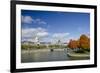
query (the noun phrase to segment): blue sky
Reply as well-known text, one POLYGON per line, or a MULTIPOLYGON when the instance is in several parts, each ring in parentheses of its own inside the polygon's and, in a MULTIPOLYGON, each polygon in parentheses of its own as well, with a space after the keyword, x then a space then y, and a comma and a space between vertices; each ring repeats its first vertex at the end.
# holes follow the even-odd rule
POLYGON ((33 40, 34 42, 34 39, 37 35, 39 37, 41 41, 45 41, 46 42, 51 41, 56 39, 57 40, 59 39, 63 41, 61 42, 65 42, 69 40, 70 39, 77 39, 81 36, 80 35, 84 34, 88 35, 90 31, 90 14, 88 13, 71 12, 64 12, 44 11, 27 10, 21 10, 21 20, 22 36, 22 41, 25 40, 33 40))

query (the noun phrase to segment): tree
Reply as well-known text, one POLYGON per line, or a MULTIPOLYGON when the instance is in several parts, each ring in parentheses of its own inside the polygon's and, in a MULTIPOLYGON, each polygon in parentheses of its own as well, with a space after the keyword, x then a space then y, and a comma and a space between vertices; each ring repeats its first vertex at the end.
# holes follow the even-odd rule
POLYGON ((79 44, 80 43, 76 40, 73 40, 71 39, 68 45, 69 48, 73 49, 78 48, 79 44))
POLYGON ((80 48, 85 49, 90 49, 90 40, 87 36, 83 34, 83 35, 80 36, 79 43, 80 48))

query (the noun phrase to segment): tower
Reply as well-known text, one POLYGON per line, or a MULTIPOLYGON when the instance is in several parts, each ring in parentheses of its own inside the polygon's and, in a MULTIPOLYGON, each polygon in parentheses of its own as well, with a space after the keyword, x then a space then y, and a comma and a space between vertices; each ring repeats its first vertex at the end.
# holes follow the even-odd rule
POLYGON ((35 39, 35 44, 40 44, 39 39, 37 36, 35 39))

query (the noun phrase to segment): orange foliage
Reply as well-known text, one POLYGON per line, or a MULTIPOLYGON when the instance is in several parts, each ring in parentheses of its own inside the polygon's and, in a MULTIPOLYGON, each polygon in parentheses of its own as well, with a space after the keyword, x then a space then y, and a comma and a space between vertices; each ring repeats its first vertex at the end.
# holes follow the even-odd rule
POLYGON ((85 35, 81 35, 79 40, 80 44, 80 47, 84 49, 90 48, 90 39, 85 35))
POLYGON ((85 35, 81 35, 79 39, 80 40, 73 40, 71 39, 68 45, 68 47, 73 49, 78 48, 86 49, 90 49, 90 39, 85 35))
POLYGON ((71 49, 77 48, 79 44, 78 41, 74 40, 70 40, 69 45, 68 43, 68 47, 73 48, 71 49))

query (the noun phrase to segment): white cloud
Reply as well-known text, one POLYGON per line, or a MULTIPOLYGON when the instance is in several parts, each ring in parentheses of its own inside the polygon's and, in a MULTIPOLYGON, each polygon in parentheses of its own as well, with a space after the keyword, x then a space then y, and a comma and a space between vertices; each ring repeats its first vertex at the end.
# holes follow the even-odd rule
POLYGON ((71 33, 56 33, 52 35, 54 36, 52 37, 57 38, 63 38, 69 35, 71 33))
POLYGON ((34 23, 37 24, 47 24, 45 21, 39 18, 33 18, 30 16, 21 16, 22 23, 30 24, 34 23))
POLYGON ((67 42, 68 36, 70 33, 55 33, 52 35, 53 39, 53 40, 51 41, 56 42, 59 40, 62 42, 67 42))
POLYGON ((38 35, 37 36, 43 37, 48 35, 48 32, 40 32, 36 34, 38 35))
POLYGON ((24 39, 24 41, 26 37, 26 40, 32 39, 34 40, 36 37, 41 38, 48 36, 49 33, 46 31, 46 29, 40 27, 36 28, 32 28, 22 29, 22 39, 24 39))
POLYGON ((37 28, 32 28, 22 29, 22 41, 31 41, 35 42, 36 37, 40 38, 38 39, 42 41, 46 41, 57 42, 59 40, 61 40, 63 42, 67 42, 68 36, 70 33, 55 33, 50 35, 49 31, 48 33, 46 29, 39 27, 37 28))
POLYGON ((31 16, 21 16, 21 19, 22 23, 30 24, 34 21, 31 16))

